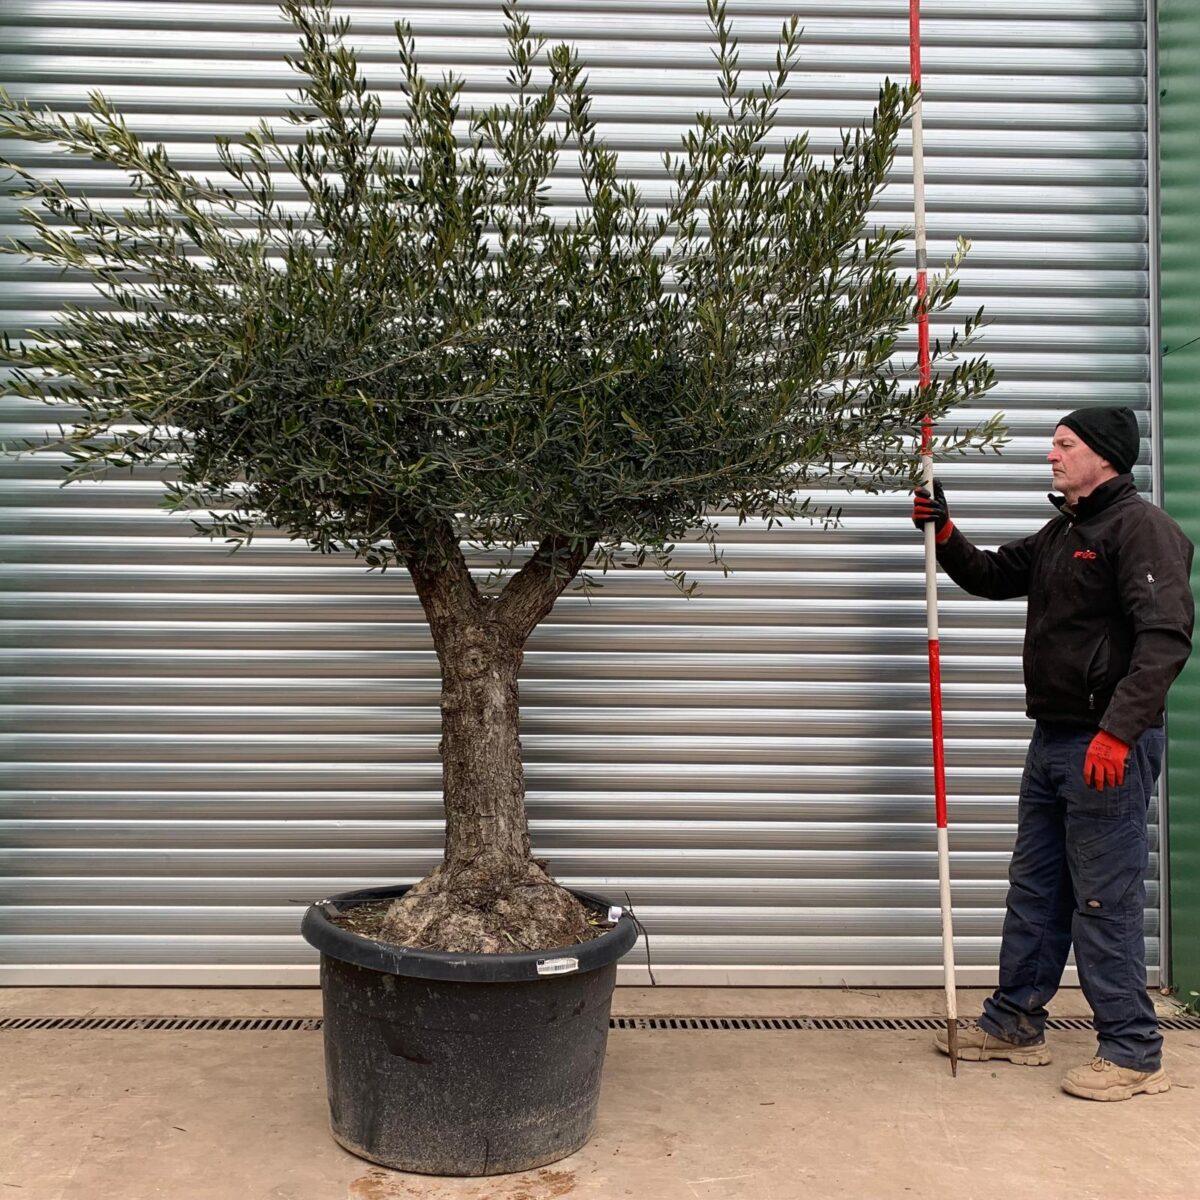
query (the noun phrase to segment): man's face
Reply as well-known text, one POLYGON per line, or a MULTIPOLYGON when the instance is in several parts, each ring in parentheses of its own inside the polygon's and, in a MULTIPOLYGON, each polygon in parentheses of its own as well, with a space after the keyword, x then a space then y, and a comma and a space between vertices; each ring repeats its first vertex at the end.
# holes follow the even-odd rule
POLYGON ((1070 427, 1059 425, 1056 429, 1047 459, 1052 469, 1053 487, 1064 495, 1069 503, 1088 495, 1103 482, 1117 474, 1115 469, 1080 438, 1070 427))

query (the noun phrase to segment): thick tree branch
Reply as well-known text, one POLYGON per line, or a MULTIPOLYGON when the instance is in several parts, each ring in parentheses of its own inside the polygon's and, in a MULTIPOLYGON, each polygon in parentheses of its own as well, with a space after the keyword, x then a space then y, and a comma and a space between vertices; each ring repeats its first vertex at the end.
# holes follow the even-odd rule
POLYGON ((404 560, 430 625, 440 655, 447 631, 456 625, 479 621, 482 617, 485 603, 468 568, 455 532, 449 523, 442 521, 427 527, 414 538, 411 534, 404 549, 404 560))
POLYGON ((508 582, 496 603, 495 618, 507 625, 523 644, 541 620, 547 616, 561 592, 575 577, 596 544, 596 538, 577 540, 559 536, 551 536, 543 539, 530 559, 508 582))

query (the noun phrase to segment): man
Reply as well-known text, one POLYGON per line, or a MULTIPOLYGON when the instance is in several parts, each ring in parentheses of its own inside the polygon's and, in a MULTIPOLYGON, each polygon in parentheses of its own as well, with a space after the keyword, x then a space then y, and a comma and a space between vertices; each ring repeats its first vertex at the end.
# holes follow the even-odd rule
MULTIPOLYGON (((1029 596, 1023 659, 1028 714, 1036 723, 1023 774, 1000 957, 1000 986, 986 1002, 981 1017, 958 1031, 961 1059, 1041 1065, 1051 1062, 1045 1039, 1046 1005, 1058 988, 1072 942, 1081 985, 1093 1012, 1099 1050, 1091 1063, 1070 1070, 1061 1083, 1066 1092, 1093 1100, 1119 1100, 1166 1091, 1170 1085, 1161 1065, 1162 1041, 1146 984, 1143 914, 1148 859, 1147 806, 1164 757, 1163 708, 1168 689, 1189 657, 1194 615, 1189 579, 1193 547, 1172 518, 1137 495, 1131 472, 1141 446, 1136 418, 1129 408, 1090 407, 1071 412, 1058 423, 1049 455, 1059 514, 1034 535, 986 552, 973 546, 952 522, 942 488, 916 490, 912 520, 920 527, 935 522, 938 563, 964 590, 993 600, 1029 596)), ((948 1053, 944 1031, 935 1044, 948 1053)))

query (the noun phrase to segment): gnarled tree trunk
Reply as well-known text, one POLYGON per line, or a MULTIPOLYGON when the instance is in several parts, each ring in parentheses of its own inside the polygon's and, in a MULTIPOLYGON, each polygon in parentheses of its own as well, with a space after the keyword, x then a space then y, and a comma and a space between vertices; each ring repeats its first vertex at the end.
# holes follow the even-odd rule
POLYGON ((481 595, 473 582, 451 528, 443 526, 430 531, 423 543, 405 558, 431 628, 441 670, 442 763, 446 834, 444 862, 390 908, 382 928, 385 937, 400 944, 458 952, 505 952, 559 947, 587 939, 588 929, 584 908, 531 858, 520 747, 518 678, 525 641, 590 553, 590 544, 572 546, 548 538, 496 598, 481 595))

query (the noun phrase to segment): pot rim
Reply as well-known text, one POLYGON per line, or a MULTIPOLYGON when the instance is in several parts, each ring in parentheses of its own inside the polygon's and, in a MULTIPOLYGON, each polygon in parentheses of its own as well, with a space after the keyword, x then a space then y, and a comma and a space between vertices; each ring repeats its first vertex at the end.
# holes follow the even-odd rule
MULTIPOLYGON (((585 943, 543 951, 491 954, 461 954, 405 947, 372 939, 342 928, 331 919, 343 909, 368 901, 400 898, 412 885, 398 885, 340 893, 310 905, 301 924, 302 937, 323 954, 344 962, 393 975, 474 983, 513 983, 597 970, 614 963, 631 949, 638 937, 638 922, 624 907, 617 923, 603 934, 585 943)), ((606 898, 570 888, 571 893, 596 910, 607 911, 610 906, 606 898)))

